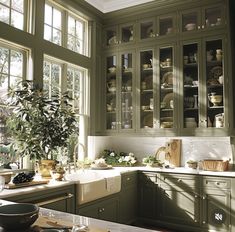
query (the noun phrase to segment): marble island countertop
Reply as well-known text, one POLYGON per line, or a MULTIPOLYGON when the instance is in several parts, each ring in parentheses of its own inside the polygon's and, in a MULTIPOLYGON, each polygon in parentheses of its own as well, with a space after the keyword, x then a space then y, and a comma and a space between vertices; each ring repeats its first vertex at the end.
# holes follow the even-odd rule
MULTIPOLYGON (((159 230, 153 230, 147 229, 131 226, 111 222, 82 216, 57 211, 43 208, 39 208, 39 218, 35 223, 34 225, 36 225, 40 226, 40 222, 43 221, 42 218, 46 218, 47 221, 60 224, 63 225, 63 221, 66 226, 71 225, 71 226, 76 225, 84 225, 88 227, 90 232, 143 232, 163 232, 159 230)), ((4 205, 9 204, 13 204, 10 202, 2 200, 1 203, 4 205)), ((0 226, 0 232, 4 232, 4 231, 0 226)), ((48 223, 48 227, 50 227, 52 223, 48 223)))

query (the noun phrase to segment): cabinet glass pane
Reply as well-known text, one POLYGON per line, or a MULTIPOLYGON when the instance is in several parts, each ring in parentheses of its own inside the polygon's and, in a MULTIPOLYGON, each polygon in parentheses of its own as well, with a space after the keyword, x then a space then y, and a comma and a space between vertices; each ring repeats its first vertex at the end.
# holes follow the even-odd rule
POLYGON ((133 26, 125 26, 127 27, 122 27, 121 30, 121 39, 122 43, 130 42, 133 41, 133 26))
POLYGON ((173 18, 171 17, 167 17, 169 18, 160 18, 159 20, 159 24, 160 30, 159 32, 160 36, 165 35, 167 35, 173 33, 173 18))
POLYGON ((173 92, 173 81, 174 77, 173 68, 173 51, 172 47, 168 47, 170 48, 161 48, 159 52, 160 52, 160 81, 161 85, 160 92, 160 127, 163 128, 172 128, 173 126, 173 111, 174 107, 173 92))
POLYGON ((204 25, 205 23, 206 27, 211 27, 218 26, 222 24, 222 19, 221 14, 222 16, 221 8, 217 7, 213 8, 210 8, 205 10, 205 20, 204 25))
POLYGON ((140 71, 141 75, 140 80, 140 88, 141 92, 140 97, 140 127, 143 128, 153 128, 153 110, 154 106, 153 97, 153 69, 152 64, 153 52, 154 51, 150 50, 148 51, 144 51, 140 53, 140 71))
POLYGON ((109 29, 107 30, 106 31, 106 45, 112 45, 117 44, 117 33, 115 29, 109 29))
POLYGON ((130 129, 134 126, 132 125, 133 109, 132 101, 133 95, 133 67, 132 54, 130 53, 125 53, 127 54, 122 54, 122 69, 121 88, 121 128, 124 129, 130 129))
POLYGON ((197 43, 193 44, 183 45, 183 70, 184 90, 183 95, 184 103, 183 101, 184 117, 184 127, 187 128, 197 127, 198 125, 199 116, 198 99, 198 90, 199 86, 198 71, 198 44, 197 43))
POLYGON ((206 66, 206 78, 208 99, 207 108, 207 126, 210 127, 218 127, 216 128, 224 127, 224 93, 223 70, 223 53, 222 40, 216 40, 212 41, 207 41, 206 44, 206 55, 207 59, 206 66))
POLYGON ((107 88, 106 95, 106 129, 117 129, 116 109, 117 106, 115 105, 117 104, 116 99, 117 99, 116 92, 117 88, 116 69, 116 56, 110 56, 106 58, 106 90, 107 88))
POLYGON ((197 12, 192 12, 190 13, 184 13, 182 16, 182 31, 190 31, 197 30, 198 23, 198 19, 197 12))
POLYGON ((153 22, 151 21, 147 22, 142 22, 140 25, 140 35, 141 39, 145 39, 154 37, 155 35, 153 29, 153 22))

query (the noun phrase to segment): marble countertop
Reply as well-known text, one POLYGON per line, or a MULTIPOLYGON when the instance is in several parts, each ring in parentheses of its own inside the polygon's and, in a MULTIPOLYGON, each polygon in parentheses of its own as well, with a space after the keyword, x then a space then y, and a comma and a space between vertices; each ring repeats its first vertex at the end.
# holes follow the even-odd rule
MULTIPOLYGON (((160 232, 162 231, 155 230, 145 229, 137 227, 120 224, 107 221, 90 218, 62 212, 57 211, 43 208, 40 208, 39 213, 40 217, 44 217, 48 219, 51 219, 51 221, 55 222, 55 221, 61 224, 62 224, 61 221, 66 222, 66 226, 67 224, 76 225, 84 225, 89 227, 87 228, 94 228, 90 231, 114 232, 160 232), (96 231, 95 228, 96 228, 98 229, 96 231)), ((1 200, 1 204, 4 205, 8 204, 12 204, 12 202, 1 200)), ((4 231, 0 226, 0 232, 4 232, 4 231)), ((34 223, 37 224, 37 221, 34 223)), ((47 226, 50 227, 50 225, 47 226)))

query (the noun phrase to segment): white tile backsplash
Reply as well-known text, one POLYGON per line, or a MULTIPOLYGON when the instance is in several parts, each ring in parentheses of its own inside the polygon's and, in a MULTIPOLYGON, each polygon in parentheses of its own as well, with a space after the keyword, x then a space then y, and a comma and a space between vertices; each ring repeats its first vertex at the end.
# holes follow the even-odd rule
POLYGON ((155 155, 158 148, 165 145, 165 143, 175 138, 182 139, 181 166, 184 166, 187 160, 192 159, 199 161, 200 160, 209 158, 214 159, 231 159, 231 163, 234 163, 233 158, 232 150, 230 142, 230 137, 166 137, 137 137, 125 136, 121 137, 117 136, 90 136, 88 139, 88 157, 92 159, 99 157, 100 152, 106 149, 112 149, 119 153, 120 151, 127 152, 133 152, 139 161, 144 157, 148 155, 155 155))

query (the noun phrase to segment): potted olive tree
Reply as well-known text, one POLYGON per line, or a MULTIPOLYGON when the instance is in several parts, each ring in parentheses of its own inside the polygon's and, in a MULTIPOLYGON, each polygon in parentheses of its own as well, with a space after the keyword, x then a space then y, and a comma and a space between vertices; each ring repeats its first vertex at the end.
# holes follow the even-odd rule
POLYGON ((38 160, 40 161, 44 159, 54 160, 56 159, 55 155, 59 149, 67 148, 69 138, 77 132, 77 124, 76 117, 69 102, 70 98, 65 94, 61 95, 57 94, 49 99, 42 91, 33 87, 32 81, 23 81, 20 86, 22 87, 10 91, 9 105, 14 106, 11 114, 7 121, 7 126, 12 138, 12 142, 15 150, 20 157, 27 156, 32 160, 38 160))

